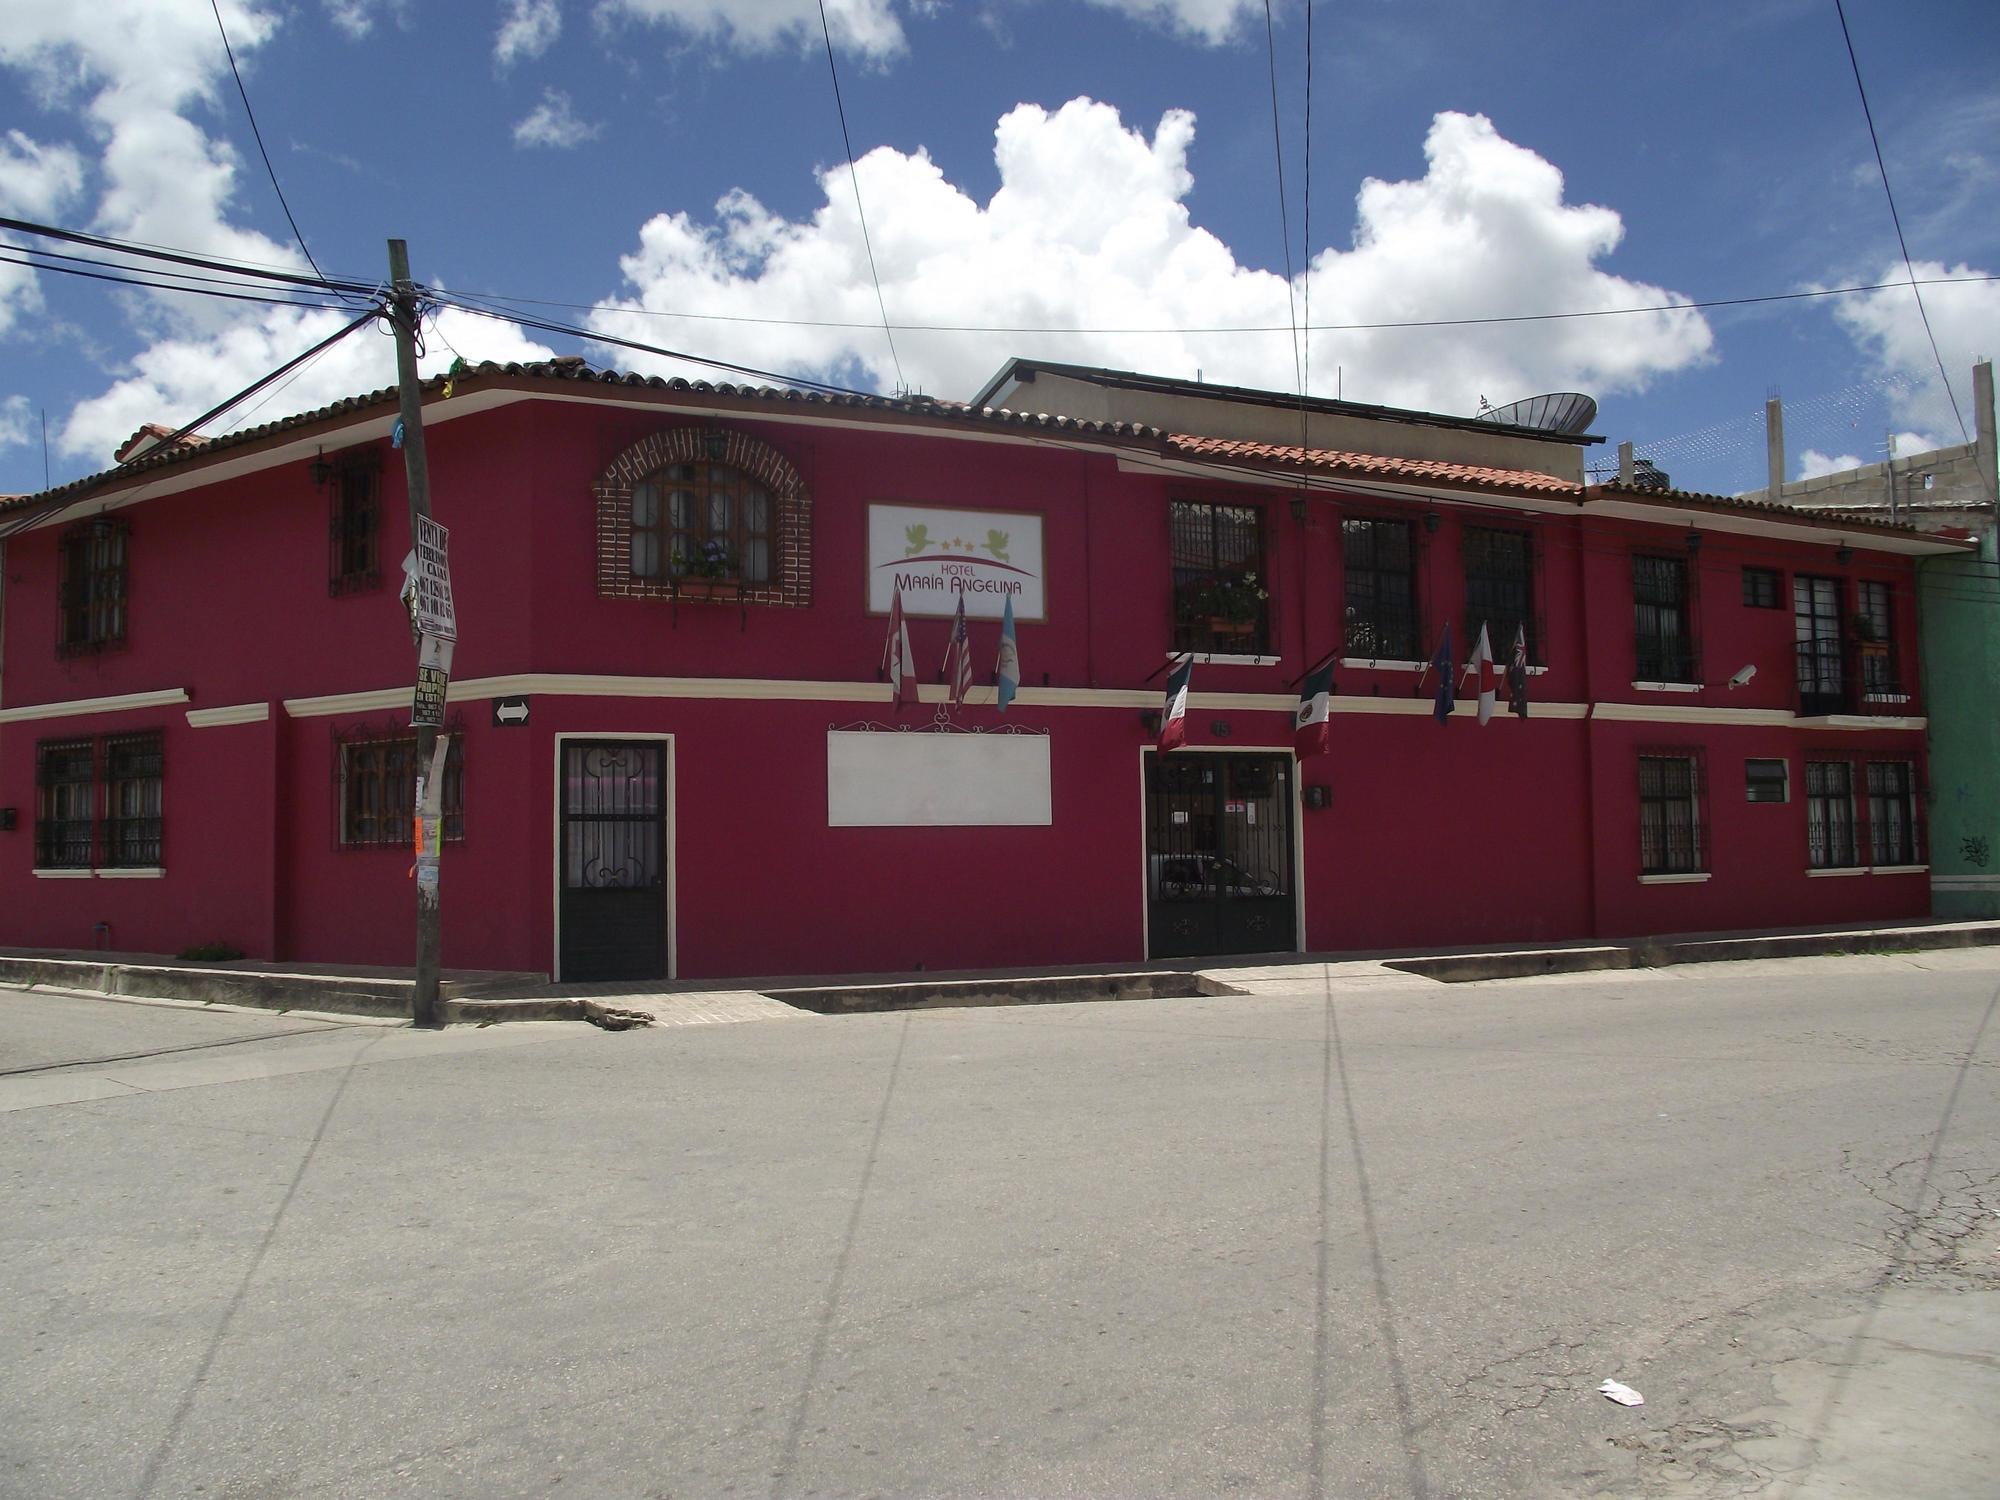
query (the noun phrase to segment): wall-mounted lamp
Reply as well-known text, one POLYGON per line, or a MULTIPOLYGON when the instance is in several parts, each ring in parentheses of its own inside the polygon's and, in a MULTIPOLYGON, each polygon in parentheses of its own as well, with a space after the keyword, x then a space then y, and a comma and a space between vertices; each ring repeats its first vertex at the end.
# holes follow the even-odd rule
POLYGON ((1306 523, 1308 508, 1306 498, 1302 495, 1293 498, 1290 502, 1290 513, 1294 524, 1303 527, 1306 523))
POLYGON ((1835 557, 1836 563, 1843 568, 1850 564, 1853 556, 1852 549, 1844 543, 1836 550, 1835 557))
POLYGON ((322 489, 327 485, 333 471, 332 466, 324 457, 323 448, 320 448, 309 465, 309 475, 314 486, 322 489))
POLYGON ((1303 789, 1303 805, 1310 810, 1322 810, 1331 806, 1331 788, 1323 784, 1308 784, 1303 789))
POLYGON ((1702 534, 1697 531, 1690 530, 1686 538, 1686 548, 1691 555, 1700 552, 1703 540, 1702 534))
POLYGON ((17 808, 11 807, 0 807, 0 832, 14 832, 18 825, 18 817, 17 808))
POLYGON ((115 525, 107 515, 100 514, 92 518, 90 525, 92 536, 100 540, 110 537, 115 525))
POLYGON ((1439 530, 1441 523, 1441 517, 1436 511, 1430 511, 1424 515, 1424 526, 1427 534, 1434 534, 1439 530))

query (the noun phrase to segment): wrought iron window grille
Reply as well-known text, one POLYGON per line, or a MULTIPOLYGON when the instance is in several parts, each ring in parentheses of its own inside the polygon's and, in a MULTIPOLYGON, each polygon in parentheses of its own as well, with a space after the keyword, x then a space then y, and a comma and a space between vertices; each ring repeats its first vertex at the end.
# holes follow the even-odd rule
POLYGON ((329 524, 329 595, 337 597, 373 590, 380 585, 380 533, 381 523, 379 459, 371 455, 366 458, 352 458, 329 467, 328 484, 329 524))
POLYGON ((1805 766, 1808 839, 1808 866, 1815 870, 1859 867, 1856 819, 1851 762, 1843 760, 1808 759, 1805 766))
POLYGON ((35 858, 37 869, 153 869, 162 865, 164 760, 162 732, 156 730, 100 737, 38 742, 36 749, 37 808, 35 858))
POLYGON ((99 516, 66 529, 59 540, 58 627, 58 653, 61 657, 88 654, 124 644, 126 635, 129 529, 121 519, 99 516))
POLYGON ((1742 570, 1742 603, 1746 608, 1777 609, 1781 607, 1781 575, 1777 570, 1746 565, 1742 570))
MULTIPOLYGON (((413 841, 418 760, 416 735, 406 725, 352 726, 332 731, 335 843, 341 849, 411 848, 413 841)), ((439 732, 450 735, 442 802, 442 839, 461 844, 466 837, 464 720, 456 715, 439 732)))
POLYGON ((1638 762, 1640 821, 1641 874, 1699 873, 1707 870, 1708 837, 1704 816, 1706 801, 1705 762, 1700 750, 1677 748, 1641 751, 1638 762))
POLYGON ((1875 761, 1867 763, 1868 820, 1871 863, 1876 866, 1901 866, 1924 863, 1925 839, 1923 800, 1919 794, 1915 763, 1908 761, 1875 761))
POLYGON ((94 863, 96 826, 94 765, 95 741, 83 739, 38 742, 36 749, 37 813, 35 827, 35 867, 47 869, 89 868, 94 863))
POLYGON ((1357 517, 1342 520, 1343 576, 1343 655, 1352 658, 1399 661, 1419 660, 1423 635, 1416 579, 1418 548, 1415 523, 1405 520, 1357 517))
POLYGON ((1543 629, 1534 609, 1535 574, 1533 537, 1527 532, 1467 526, 1459 534, 1465 581, 1465 604, 1460 623, 1467 656, 1482 624, 1487 627, 1494 659, 1503 666, 1510 658, 1517 627, 1524 635, 1528 663, 1543 665, 1543 629))
POLYGON ((1699 682, 1698 650, 1694 635, 1689 561, 1683 557, 1640 555, 1632 557, 1635 615, 1635 670, 1640 681, 1673 682, 1699 682))
POLYGON ((1266 655, 1270 650, 1269 578, 1266 570, 1262 509, 1176 499, 1169 510, 1172 607, 1172 650, 1197 654, 1266 655))
POLYGON ((157 868, 162 864, 163 802, 163 733, 153 732, 108 737, 103 741, 104 819, 99 853, 102 868, 157 868))

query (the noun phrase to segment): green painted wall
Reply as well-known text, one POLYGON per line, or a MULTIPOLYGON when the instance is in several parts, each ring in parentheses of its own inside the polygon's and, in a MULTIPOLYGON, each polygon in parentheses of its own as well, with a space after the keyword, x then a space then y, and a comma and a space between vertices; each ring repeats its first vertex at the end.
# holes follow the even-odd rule
POLYGON ((2000 918, 2000 571, 1996 571, 1995 528, 1983 524, 1979 556, 1928 558, 1918 564, 1925 707, 1929 720, 1929 822, 1934 914, 1943 919, 2000 918))

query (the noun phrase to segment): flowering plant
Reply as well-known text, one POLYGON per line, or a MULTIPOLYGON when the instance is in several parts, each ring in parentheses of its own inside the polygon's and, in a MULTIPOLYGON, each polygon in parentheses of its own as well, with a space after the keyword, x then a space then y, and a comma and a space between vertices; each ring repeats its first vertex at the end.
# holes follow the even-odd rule
POLYGON ((673 557, 674 571, 682 575, 708 579, 726 579, 736 576, 736 564, 726 543, 720 539, 712 538, 707 540, 691 555, 676 551, 673 557))
POLYGON ((1234 624, 1245 624, 1255 620, 1269 595, 1254 570, 1246 570, 1239 573, 1218 573, 1205 580, 1184 586, 1179 599, 1181 617, 1190 621, 1205 618, 1222 619, 1234 624))

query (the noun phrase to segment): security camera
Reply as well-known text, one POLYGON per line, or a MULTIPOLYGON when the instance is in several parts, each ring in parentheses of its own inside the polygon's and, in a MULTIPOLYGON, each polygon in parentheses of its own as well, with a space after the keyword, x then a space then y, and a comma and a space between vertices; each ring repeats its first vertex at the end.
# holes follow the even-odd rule
POLYGON ((1757 669, 1755 664, 1742 666, 1729 680, 1727 686, 1732 689, 1741 687, 1748 684, 1755 677, 1757 669))

